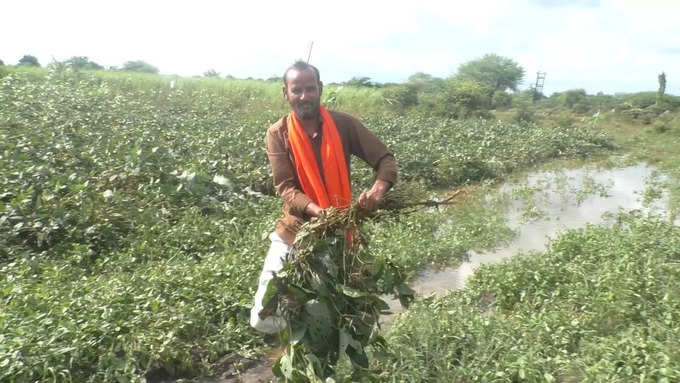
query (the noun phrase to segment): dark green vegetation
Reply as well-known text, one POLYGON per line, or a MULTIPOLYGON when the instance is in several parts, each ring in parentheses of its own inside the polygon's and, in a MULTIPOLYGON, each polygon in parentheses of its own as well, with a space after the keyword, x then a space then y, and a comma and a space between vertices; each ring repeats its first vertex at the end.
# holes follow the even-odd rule
POLYGON ((406 306, 414 297, 414 292, 405 283, 405 276, 390 258, 380 259, 368 250, 367 238, 361 229, 365 220, 375 218, 353 206, 343 210, 329 209, 326 215, 302 226, 293 247, 295 257, 283 267, 281 271, 269 281, 260 315, 280 315, 288 322, 286 353, 278 359, 273 369, 276 376, 295 382, 311 382, 322 381, 335 375, 335 366, 343 359, 352 365, 353 377, 358 378, 365 374, 370 364, 366 350, 367 346, 382 348, 386 345, 377 325, 381 314, 390 308, 380 295, 393 294, 406 306))
MULTIPOLYGON (((262 337, 249 328, 247 316, 261 263, 268 245, 266 238, 280 212, 280 202, 272 190, 263 141, 265 127, 287 112, 277 83, 212 79, 184 79, 171 91, 168 77, 114 72, 75 72, 61 65, 48 71, 32 68, 2 68, 0 80, 0 370, 0 381, 131 381, 209 374, 219 356, 231 353, 249 357, 261 353, 262 337)), ((356 113, 396 152, 401 168, 401 179, 426 193, 501 178, 511 171, 558 157, 582 157, 613 147, 610 139, 590 124, 535 124, 478 120, 462 121, 397 111, 375 89, 327 87, 324 99, 332 107, 356 113)), ((411 273, 428 262, 456 262, 466 249, 493 245, 499 236, 507 236, 497 210, 488 206, 476 211, 467 206, 435 214, 423 212, 371 226, 377 256, 390 257, 411 273), (452 218, 457 224, 444 231, 439 228, 452 218)), ((370 183, 370 169, 354 166, 355 185, 370 183)), ((653 137, 674 132, 671 121, 667 133, 649 132, 653 137)))
POLYGON ((613 227, 591 227, 566 233, 556 240, 546 253, 520 256, 505 264, 482 267, 468 283, 468 288, 441 297, 420 300, 395 327, 388 338, 392 352, 377 367, 389 381, 490 381, 507 382, 648 381, 671 382, 680 380, 680 331, 677 326, 680 316, 680 228, 658 219, 621 214, 613 227))

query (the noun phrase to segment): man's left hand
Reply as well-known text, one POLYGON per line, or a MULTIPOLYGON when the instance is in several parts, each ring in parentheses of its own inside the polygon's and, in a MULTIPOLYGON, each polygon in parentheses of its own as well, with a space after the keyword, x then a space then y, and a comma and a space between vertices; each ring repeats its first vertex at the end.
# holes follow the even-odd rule
POLYGON ((384 196, 391 186, 391 183, 383 180, 377 179, 371 189, 362 192, 359 197, 358 201, 358 205, 363 209, 370 212, 374 211, 384 200, 384 196))

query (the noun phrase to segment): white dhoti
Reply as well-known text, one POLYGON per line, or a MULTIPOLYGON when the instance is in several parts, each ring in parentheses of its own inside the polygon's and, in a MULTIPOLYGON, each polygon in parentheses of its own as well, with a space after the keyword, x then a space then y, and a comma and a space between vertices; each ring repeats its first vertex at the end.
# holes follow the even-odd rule
POLYGON ((286 329, 286 323, 285 319, 276 315, 272 315, 264 319, 259 318, 259 313, 263 308, 263 299, 266 292, 268 283, 272 279, 273 275, 281 270, 286 259, 290 251, 290 247, 282 240, 278 234, 272 232, 269 236, 271 243, 270 247, 267 253, 259 279, 257 291, 255 295, 253 308, 251 309, 250 320, 250 325, 257 330, 266 333, 273 333, 286 329))

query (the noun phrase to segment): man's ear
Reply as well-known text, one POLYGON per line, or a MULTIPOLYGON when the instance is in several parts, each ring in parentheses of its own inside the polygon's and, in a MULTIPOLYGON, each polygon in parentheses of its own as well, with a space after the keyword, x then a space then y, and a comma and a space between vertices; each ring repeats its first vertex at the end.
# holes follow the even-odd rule
POLYGON ((320 79, 319 82, 319 96, 320 98, 323 92, 323 83, 320 79))
POLYGON ((287 90, 287 86, 284 84, 282 87, 283 96, 286 101, 288 101, 287 90))

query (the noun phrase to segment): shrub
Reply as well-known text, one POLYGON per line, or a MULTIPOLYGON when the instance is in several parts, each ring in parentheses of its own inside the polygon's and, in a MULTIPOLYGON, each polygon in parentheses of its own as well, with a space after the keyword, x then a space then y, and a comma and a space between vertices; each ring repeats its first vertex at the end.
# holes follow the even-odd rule
POLYGON ((99 70, 103 70, 104 67, 90 60, 85 56, 74 56, 64 62, 64 63, 69 64, 72 68, 76 69, 99 70))
POLYGON ((488 113, 487 109, 491 106, 491 97, 493 90, 489 87, 477 81, 456 78, 449 80, 444 94, 444 98, 441 113, 446 116, 456 118, 466 118, 476 116, 486 116, 488 113))
POLYGON ((677 130, 678 124, 678 118, 673 115, 668 111, 665 111, 656 118, 652 124, 652 128, 655 132, 660 133, 664 133, 673 130, 677 130))
POLYGON ((585 90, 581 89, 575 89, 573 90, 569 90, 564 92, 560 97, 561 104, 569 108, 574 108, 578 104, 582 104, 586 103, 586 94, 585 90))
POLYGON ((510 106, 512 102, 512 98, 507 92, 503 91, 495 91, 492 96, 491 103, 492 107, 496 109, 506 108, 510 106))
POLYGON ((128 61, 124 63, 122 70, 149 73, 156 74, 160 71, 157 68, 141 60, 135 61, 128 61))
POLYGON ((624 96, 624 101, 630 103, 634 107, 641 108, 645 108, 655 104, 657 101, 657 97, 658 97, 656 92, 639 92, 637 93, 631 94, 624 96))
POLYGON ((512 117, 513 121, 517 123, 522 123, 535 122, 535 112, 530 103, 522 103, 516 110, 512 117))
POLYGON ((33 66, 40 67, 40 65, 36 57, 31 55, 25 55, 19 60, 18 64, 21 66, 33 66))
POLYGON ((405 85, 399 85, 386 88, 383 93, 383 96, 386 102, 394 109, 402 111, 418 104, 418 96, 416 87, 412 85, 407 84, 405 85))

